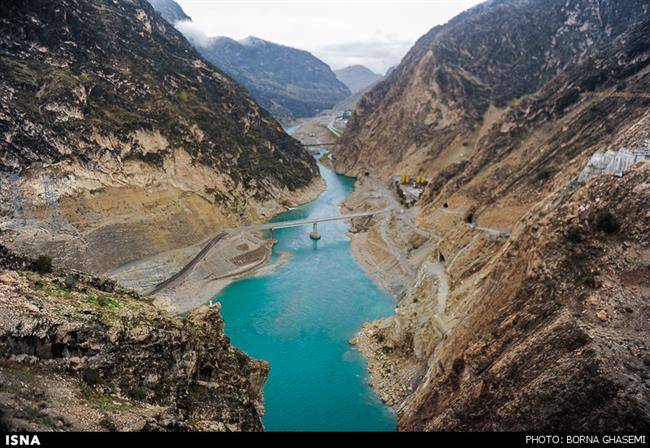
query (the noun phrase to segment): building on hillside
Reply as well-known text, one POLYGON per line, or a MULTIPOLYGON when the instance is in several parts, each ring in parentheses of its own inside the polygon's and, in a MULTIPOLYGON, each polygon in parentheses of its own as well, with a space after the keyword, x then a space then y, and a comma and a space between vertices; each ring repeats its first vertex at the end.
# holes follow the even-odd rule
POLYGON ((634 149, 622 148, 616 151, 612 150, 608 150, 604 153, 598 152, 593 155, 585 167, 578 176, 578 182, 585 182, 593 177, 603 173, 609 173, 621 177, 633 164, 643 161, 650 160, 650 142, 646 140, 645 145, 634 149))

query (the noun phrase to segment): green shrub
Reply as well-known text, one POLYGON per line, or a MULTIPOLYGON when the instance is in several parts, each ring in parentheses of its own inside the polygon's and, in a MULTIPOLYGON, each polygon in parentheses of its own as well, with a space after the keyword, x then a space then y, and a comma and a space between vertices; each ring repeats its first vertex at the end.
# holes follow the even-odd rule
POLYGON ((574 226, 569 229, 566 236, 569 241, 574 244, 576 244, 582 242, 582 236, 581 232, 579 228, 574 226))
POLYGON ((616 233, 620 229, 620 225, 616 218, 613 214, 608 211, 603 211, 598 213, 595 220, 595 225, 596 229, 604 232, 609 234, 616 233))
POLYGON ((147 392, 146 388, 140 386, 132 389, 127 392, 128 397, 132 399, 133 399, 137 401, 144 401, 147 397, 147 392))

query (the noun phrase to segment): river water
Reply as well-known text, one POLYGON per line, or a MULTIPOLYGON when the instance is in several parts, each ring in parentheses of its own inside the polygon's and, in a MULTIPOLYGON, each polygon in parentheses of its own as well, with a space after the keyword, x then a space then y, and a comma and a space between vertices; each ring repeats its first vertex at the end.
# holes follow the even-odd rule
MULTIPOLYGON (((374 284, 353 258, 346 232, 349 226, 345 222, 334 221, 318 224, 322 239, 316 243, 309 238, 310 226, 275 230, 274 237, 278 240, 271 262, 276 261, 278 251, 289 251, 292 255, 290 261, 266 276, 243 279, 232 284, 215 298, 221 302, 227 332, 234 345, 256 358, 270 361, 271 371, 265 387, 265 426, 268 431, 308 431, 312 430, 337 431, 394 431, 396 426, 395 414, 379 400, 367 383, 368 377, 365 359, 347 343, 364 323, 394 313, 394 303, 389 295, 374 284)), ((277 216, 273 222, 339 214, 339 205, 354 189, 354 180, 319 166, 328 187, 315 201, 277 216)))

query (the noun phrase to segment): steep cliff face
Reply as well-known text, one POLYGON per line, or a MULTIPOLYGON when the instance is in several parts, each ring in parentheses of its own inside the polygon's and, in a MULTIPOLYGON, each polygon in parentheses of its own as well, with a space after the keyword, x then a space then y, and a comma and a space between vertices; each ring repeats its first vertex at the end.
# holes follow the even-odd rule
POLYGON ((369 170, 379 176, 402 173, 432 175, 457 162, 468 160, 480 146, 480 140, 484 133, 517 98, 534 92, 560 72, 585 59, 650 14, 650 7, 645 1, 635 0, 604 2, 593 0, 574 0, 566 2, 555 0, 501 0, 486 2, 433 29, 418 41, 396 69, 384 80, 363 97, 348 124, 347 133, 336 153, 341 170, 356 174, 369 170))
POLYGON ((0 102, 0 180, 2 188, 3 241, 22 252, 51 254, 61 264, 100 273, 135 258, 197 242, 222 225, 264 219, 284 205, 313 197, 317 189, 318 170, 314 161, 295 140, 285 134, 279 124, 228 77, 215 69, 192 49, 191 45, 144 0, 96 1, 62 0, 58 1, 6 2, 0 7, 0 68, 2 72, 0 102))
POLYGON ((77 273, 38 274, 31 261, 0 249, 0 428, 6 431, 33 431, 56 430, 89 431, 179 430, 256 431, 263 429, 261 419, 263 412, 262 388, 269 371, 268 363, 253 360, 230 345, 218 308, 199 308, 183 318, 163 312, 128 290, 121 289, 112 282, 77 273))
POLYGON ((339 81, 328 65, 308 52, 259 39, 252 36, 239 41, 224 37, 211 38, 207 44, 197 45, 198 50, 212 63, 230 75, 250 91, 252 96, 264 107, 278 117, 287 119, 313 116, 322 110, 331 108, 338 102, 350 95, 350 90, 343 83, 339 81))
POLYGON ((404 430, 492 430, 643 431, 650 423, 650 392, 647 388, 650 339, 648 331, 649 305, 650 217, 646 206, 650 192, 650 165, 645 163, 620 178, 603 174, 577 190, 563 190, 543 201, 522 219, 492 261, 482 270, 473 287, 451 310, 458 322, 447 338, 435 347, 433 357, 419 386, 400 410, 400 428, 404 430))
POLYGON ((534 94, 524 97, 505 111, 481 137, 470 159, 454 163, 432 178, 432 183, 424 197, 421 219, 427 221, 427 215, 445 202, 462 207, 473 214, 475 220, 491 227, 509 227, 528 207, 573 179, 584 166, 594 152, 614 148, 642 146, 647 138, 650 119, 648 91, 650 87, 650 20, 635 26, 613 43, 582 63, 568 69, 544 85, 534 94))

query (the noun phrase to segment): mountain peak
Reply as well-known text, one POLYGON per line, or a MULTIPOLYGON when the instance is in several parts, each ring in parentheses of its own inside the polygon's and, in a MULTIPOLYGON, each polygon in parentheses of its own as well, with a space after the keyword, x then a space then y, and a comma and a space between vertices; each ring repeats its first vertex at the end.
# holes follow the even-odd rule
POLYGON ((331 108, 340 101, 350 95, 350 91, 344 83, 340 82, 327 64, 306 51, 278 44, 253 36, 249 36, 239 41, 224 37, 211 38, 207 45, 198 48, 205 58, 224 71, 249 90, 258 102, 278 117, 301 117, 312 116, 322 110, 331 108))

